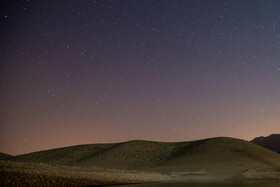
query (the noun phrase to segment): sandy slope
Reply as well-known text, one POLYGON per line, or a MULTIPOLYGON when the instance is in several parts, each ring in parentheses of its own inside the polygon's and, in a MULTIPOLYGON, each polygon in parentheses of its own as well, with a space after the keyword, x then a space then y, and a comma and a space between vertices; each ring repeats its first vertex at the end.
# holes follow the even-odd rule
MULTIPOLYGON (((89 169, 93 167, 106 168, 113 168, 119 171, 124 170, 136 170, 146 172, 156 172, 159 177, 161 172, 168 179, 179 181, 211 180, 246 179, 280 179, 280 155, 247 141, 231 138, 220 137, 190 142, 182 142, 170 143, 143 141, 131 141, 122 143, 108 144, 104 144, 82 145, 44 151, 21 155, 10 158, 9 160, 18 162, 43 163, 53 165, 53 167, 66 167, 73 166, 85 169, 89 169)), ((107 173, 110 173, 110 169, 107 169, 107 173)))

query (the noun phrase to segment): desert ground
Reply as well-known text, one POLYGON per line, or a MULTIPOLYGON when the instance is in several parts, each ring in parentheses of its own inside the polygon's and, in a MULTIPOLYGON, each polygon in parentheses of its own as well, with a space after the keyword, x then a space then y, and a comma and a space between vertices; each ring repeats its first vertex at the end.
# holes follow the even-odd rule
POLYGON ((177 187, 183 187, 187 186, 194 187, 279 187, 279 181, 269 181, 265 180, 263 181, 257 180, 259 181, 227 181, 217 182, 213 181, 209 182, 186 182, 167 182, 151 183, 141 184, 123 185, 119 185, 119 187, 170 187, 168 186, 177 187))
POLYGON ((280 155, 250 142, 232 138, 221 137, 189 142, 155 142, 138 140, 120 143, 106 144, 97 144, 81 145, 49 150, 14 156, 4 155, 0 164, 0 171, 1 177, 0 186, 16 186, 20 185, 33 186, 94 186, 111 185, 146 186, 183 186, 187 184, 194 186, 248 186, 267 185, 272 186, 280 184, 280 155))

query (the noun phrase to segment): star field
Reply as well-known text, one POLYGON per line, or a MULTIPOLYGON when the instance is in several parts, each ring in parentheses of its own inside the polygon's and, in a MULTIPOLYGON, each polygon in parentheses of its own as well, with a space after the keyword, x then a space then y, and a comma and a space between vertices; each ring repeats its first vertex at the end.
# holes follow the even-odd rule
POLYGON ((1 1, 0 16, 0 69, 1 88, 0 97, 0 152, 16 154, 78 144, 108 142, 117 142, 138 139, 161 141, 184 141, 219 136, 228 136, 250 140, 255 137, 280 132, 280 4, 277 0, 234 0, 223 1, 219 0, 207 1, 196 0, 182 1, 164 0, 160 1, 120 0, 94 1, 90 0, 44 1, 26 0, 10 1, 1 1))

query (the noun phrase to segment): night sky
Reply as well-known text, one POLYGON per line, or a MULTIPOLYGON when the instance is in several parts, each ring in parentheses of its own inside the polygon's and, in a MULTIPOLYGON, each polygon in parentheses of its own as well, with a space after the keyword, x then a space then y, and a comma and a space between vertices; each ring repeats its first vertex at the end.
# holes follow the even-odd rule
POLYGON ((139 139, 159 141, 186 141, 219 136, 228 136, 249 140, 257 136, 280 132, 280 2, 276 0, 227 1, 217 0, 162 1, 126 0, 97 1, 89 0, 70 0, 14 1, 7 0, 1 1, 0 22, 0 77, 1 81, 0 100, 0 152, 19 154, 47 149, 80 144, 118 142, 139 139))

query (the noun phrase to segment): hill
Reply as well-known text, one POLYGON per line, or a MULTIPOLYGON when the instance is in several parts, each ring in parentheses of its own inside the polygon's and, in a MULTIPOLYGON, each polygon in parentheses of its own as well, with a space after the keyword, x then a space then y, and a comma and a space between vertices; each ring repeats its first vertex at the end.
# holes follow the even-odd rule
POLYGON ((58 166, 74 166, 86 168, 91 167, 95 167, 119 169, 134 170, 151 171, 163 173, 171 175, 175 179, 202 179, 217 178, 222 179, 226 178, 237 179, 248 178, 252 179, 261 178, 279 178, 280 166, 280 155, 247 141, 231 138, 221 137, 189 142, 181 142, 169 143, 145 141, 138 140, 120 143, 108 144, 103 144, 81 145, 43 151, 26 154, 13 157, 9 160, 18 162, 43 163, 58 166))
POLYGON ((268 149, 277 153, 280 154, 280 134, 273 134, 267 137, 263 137, 263 136, 255 138, 251 141, 253 143, 268 149))
POLYGON ((2 160, 7 159, 12 157, 13 156, 3 153, 0 152, 0 160, 2 160))

